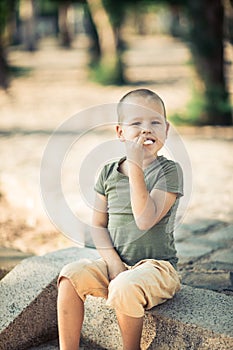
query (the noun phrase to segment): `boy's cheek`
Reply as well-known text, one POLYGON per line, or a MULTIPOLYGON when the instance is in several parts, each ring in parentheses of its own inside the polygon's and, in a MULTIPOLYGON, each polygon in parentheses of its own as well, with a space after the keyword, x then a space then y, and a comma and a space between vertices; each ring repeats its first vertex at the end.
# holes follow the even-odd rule
POLYGON ((167 138, 167 134, 166 130, 161 130, 161 131, 157 133, 157 136, 160 141, 165 142, 166 138, 167 138))

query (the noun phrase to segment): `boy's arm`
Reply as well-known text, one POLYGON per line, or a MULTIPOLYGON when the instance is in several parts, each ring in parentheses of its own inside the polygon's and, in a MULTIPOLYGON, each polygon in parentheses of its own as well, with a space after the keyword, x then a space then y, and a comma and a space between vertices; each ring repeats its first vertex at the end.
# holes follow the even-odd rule
POLYGON ((126 270, 126 268, 117 252, 115 250, 107 228, 108 219, 107 208, 107 201, 106 197, 97 193, 96 195, 94 207, 93 211, 92 226, 92 238, 96 247, 96 248, 101 256, 105 261, 107 265, 108 269, 109 279, 111 280, 115 278, 119 273, 126 270))
POLYGON ((133 163, 129 164, 129 176, 130 188, 131 204, 134 217, 137 225, 139 229, 144 230, 148 230, 160 221, 167 213, 175 202, 177 195, 176 193, 166 192, 161 190, 155 189, 149 193, 145 183, 143 170, 133 163))
POLYGON ((144 230, 148 230, 161 220, 167 213, 175 202, 177 195, 176 193, 167 192, 160 190, 155 189, 150 192, 147 189, 144 177, 144 173, 142 168, 143 162, 143 138, 139 138, 137 143, 134 142, 126 143, 127 156, 128 162, 128 173, 130 186, 130 190, 131 204, 134 217, 137 225, 139 229, 144 230))

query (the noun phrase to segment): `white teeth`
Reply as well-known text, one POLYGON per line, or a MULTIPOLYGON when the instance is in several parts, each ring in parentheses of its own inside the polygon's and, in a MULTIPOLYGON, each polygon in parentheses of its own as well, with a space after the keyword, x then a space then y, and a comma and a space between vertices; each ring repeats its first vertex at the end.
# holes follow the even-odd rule
POLYGON ((145 140, 144 143, 146 145, 153 144, 153 141, 151 140, 145 140))

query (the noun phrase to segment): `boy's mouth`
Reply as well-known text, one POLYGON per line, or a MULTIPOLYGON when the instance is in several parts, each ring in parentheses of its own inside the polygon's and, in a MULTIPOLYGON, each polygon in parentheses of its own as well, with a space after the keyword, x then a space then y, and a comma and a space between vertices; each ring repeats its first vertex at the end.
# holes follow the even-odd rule
POLYGON ((143 144, 146 145, 151 145, 155 143, 155 140, 150 138, 149 138, 145 140, 143 144))

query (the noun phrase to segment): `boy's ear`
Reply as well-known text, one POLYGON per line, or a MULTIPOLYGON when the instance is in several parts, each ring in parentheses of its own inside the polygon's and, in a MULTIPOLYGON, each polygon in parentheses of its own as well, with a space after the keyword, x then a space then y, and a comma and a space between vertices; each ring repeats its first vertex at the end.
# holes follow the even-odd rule
POLYGON ((170 126, 170 123, 168 122, 166 122, 166 138, 168 135, 169 130, 170 126))
POLYGON ((116 126, 116 131, 117 135, 121 142, 122 140, 122 142, 125 141, 124 132, 121 126, 119 125, 116 126))

